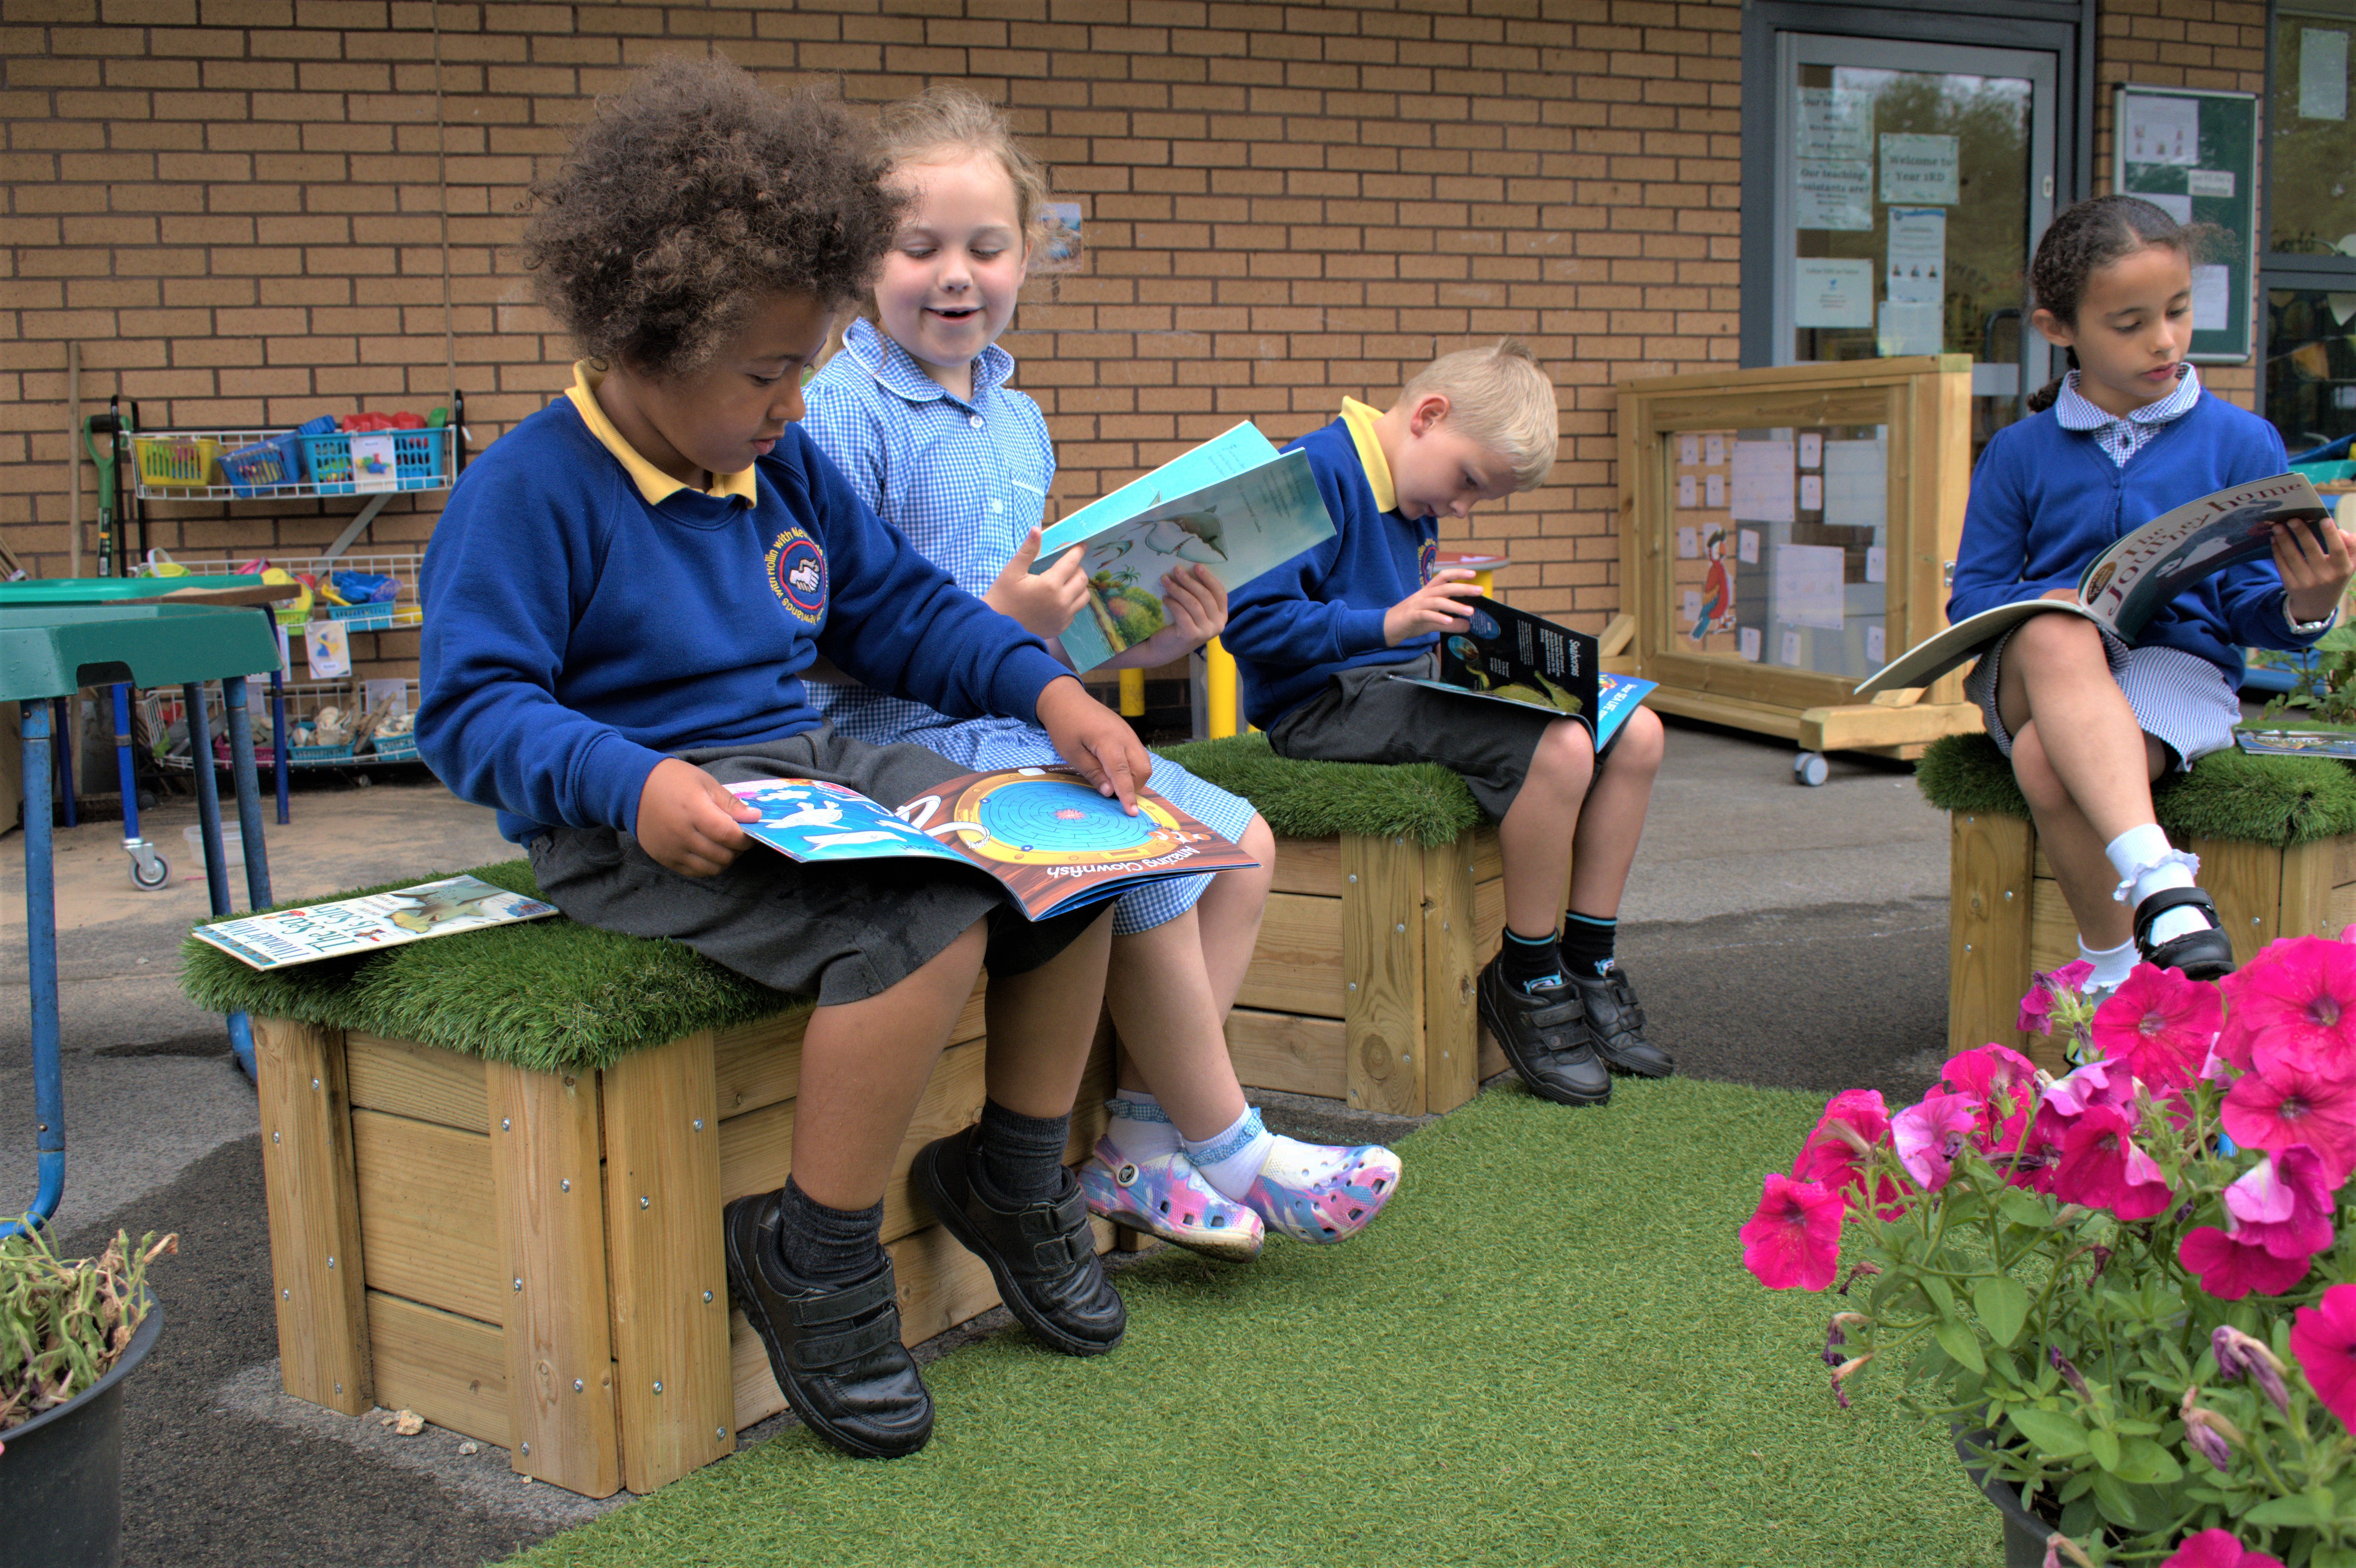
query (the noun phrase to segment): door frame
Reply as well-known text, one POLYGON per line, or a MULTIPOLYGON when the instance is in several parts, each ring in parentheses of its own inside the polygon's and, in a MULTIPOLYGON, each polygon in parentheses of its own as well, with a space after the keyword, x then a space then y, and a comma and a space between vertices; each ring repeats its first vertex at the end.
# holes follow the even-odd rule
POLYGON ((2093 49, 2094 0, 1976 0, 1977 15, 1956 16, 1943 0, 1858 6, 1810 3, 1806 0, 1750 0, 1743 7, 1740 127, 1742 144, 1739 349, 1741 367, 1764 367, 1775 364, 1776 321, 1783 307, 1775 290, 1775 261, 1789 194, 1779 154, 1783 106, 1781 91, 1784 53, 1777 35, 1790 33, 2043 52, 2055 56, 2054 211, 2093 190, 2094 103, 2093 49))

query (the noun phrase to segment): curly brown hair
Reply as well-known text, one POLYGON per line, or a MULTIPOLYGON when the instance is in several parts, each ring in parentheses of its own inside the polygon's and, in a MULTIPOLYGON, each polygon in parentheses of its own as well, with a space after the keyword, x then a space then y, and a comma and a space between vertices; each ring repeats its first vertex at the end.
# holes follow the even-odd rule
POLYGON ((535 183, 520 251, 541 300, 593 360, 619 361, 655 378, 677 377, 707 364, 750 305, 766 294, 801 294, 834 308, 858 296, 894 237, 905 201, 883 184, 888 166, 865 125, 814 91, 779 96, 724 59, 669 58, 646 68, 618 96, 601 101, 556 176, 535 183))
MULTIPOLYGON (((2136 197, 2112 194, 2079 201, 2054 219, 2039 242, 2031 262, 2029 283, 2036 307, 2073 328, 2087 283, 2098 270, 2144 249, 2157 247, 2190 253, 2190 235, 2162 208, 2136 197)), ((2029 412, 2040 412, 2056 402, 2066 377, 2058 376, 2027 400, 2029 412)), ((2078 368, 2074 349, 2064 351, 2067 368, 2078 368)))

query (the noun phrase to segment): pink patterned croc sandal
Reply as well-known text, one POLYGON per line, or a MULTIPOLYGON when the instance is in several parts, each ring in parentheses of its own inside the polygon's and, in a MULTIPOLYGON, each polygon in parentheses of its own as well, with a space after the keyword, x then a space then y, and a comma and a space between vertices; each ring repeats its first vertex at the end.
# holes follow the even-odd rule
POLYGON ((1400 1159, 1382 1146, 1316 1146, 1280 1136, 1242 1202, 1272 1230, 1306 1243, 1330 1243, 1346 1240, 1371 1222, 1397 1190, 1401 1172, 1400 1159))
POLYGON ((1258 1254, 1266 1233, 1259 1216, 1223 1197, 1204 1179, 1182 1149, 1142 1160, 1125 1159, 1108 1138, 1099 1140, 1089 1161, 1078 1170, 1078 1181, 1090 1212, 1111 1222, 1145 1232, 1188 1250, 1226 1261, 1248 1262, 1258 1254))

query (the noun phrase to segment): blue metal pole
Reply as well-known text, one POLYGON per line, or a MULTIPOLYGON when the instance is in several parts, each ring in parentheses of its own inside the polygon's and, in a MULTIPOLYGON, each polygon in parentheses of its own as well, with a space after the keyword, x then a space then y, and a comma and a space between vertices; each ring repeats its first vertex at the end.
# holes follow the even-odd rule
POLYGON ((117 683, 111 688, 125 843, 137 840, 140 836, 129 688, 127 685, 117 683))
POLYGON ((271 714, 273 722, 276 823, 282 827, 290 823, 290 738, 286 729, 284 675, 280 669, 271 671, 271 714))
POLYGON ((220 823, 217 776, 202 683, 187 683, 183 688, 199 808, 199 822, 212 914, 218 918, 232 912, 220 823))
POLYGON ((45 701, 36 700, 22 704, 22 765, 27 804, 25 866, 31 1030, 37 1127, 37 1192, 32 1206, 20 1220, 0 1221, 0 1240, 44 1224, 55 1214, 64 1188, 65 1153, 54 896, 53 833, 47 795, 51 784, 50 709, 45 701))
POLYGON ((70 741, 70 704, 79 699, 78 692, 74 697, 51 699, 51 732, 54 739, 54 752, 62 784, 64 826, 70 828, 78 826, 78 794, 74 774, 75 761, 70 741))
POLYGON ((247 678, 230 676, 222 681, 232 758, 233 773, 250 906, 254 912, 267 908, 272 901, 257 774, 249 713, 247 678))

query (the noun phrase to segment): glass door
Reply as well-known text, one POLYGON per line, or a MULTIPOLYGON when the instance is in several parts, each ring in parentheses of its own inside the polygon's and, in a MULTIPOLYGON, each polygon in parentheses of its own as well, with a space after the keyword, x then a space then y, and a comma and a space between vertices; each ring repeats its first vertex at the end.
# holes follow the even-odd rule
POLYGON ((1783 32, 1777 35, 1779 83, 1773 363, 1791 364, 1949 352, 1973 357, 1973 457, 1996 430, 2023 415, 2025 398, 2051 374, 2046 343, 2028 325, 2028 261, 2053 210, 2056 57, 2044 52, 1783 32))

